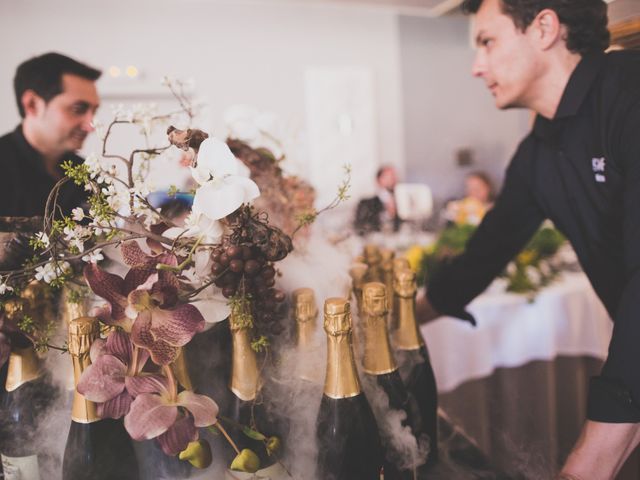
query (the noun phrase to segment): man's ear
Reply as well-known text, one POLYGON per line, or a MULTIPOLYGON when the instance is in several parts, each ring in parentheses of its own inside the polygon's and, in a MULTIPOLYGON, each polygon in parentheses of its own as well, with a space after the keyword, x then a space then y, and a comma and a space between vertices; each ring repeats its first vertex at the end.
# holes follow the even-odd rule
POLYGON ((44 101, 34 90, 28 89, 22 94, 21 101, 25 114, 25 117, 32 116, 37 116, 44 107, 45 103, 44 101))
POLYGON ((542 50, 546 50, 552 47, 559 41, 564 41, 564 28, 560 21, 556 12, 551 9, 542 9, 536 16, 529 28, 532 28, 532 32, 534 35, 534 39, 542 50))

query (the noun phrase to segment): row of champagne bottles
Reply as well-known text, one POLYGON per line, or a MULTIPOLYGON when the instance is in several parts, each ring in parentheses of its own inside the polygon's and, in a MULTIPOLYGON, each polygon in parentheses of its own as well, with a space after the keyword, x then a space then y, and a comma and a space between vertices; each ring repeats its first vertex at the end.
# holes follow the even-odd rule
MULTIPOLYGON (((378 479, 383 471, 385 479, 425 479, 438 460, 437 403, 436 385, 427 350, 416 321, 415 301, 417 289, 415 275, 405 258, 393 259, 393 252, 370 245, 365 248, 364 256, 351 267, 352 293, 358 311, 351 312, 350 302, 340 299, 330 299, 325 302, 324 328, 327 334, 327 370, 324 393, 318 418, 318 437, 320 452, 318 466, 321 478, 342 480, 349 478, 378 479), (405 415, 401 425, 409 429, 414 445, 412 458, 406 457, 406 435, 402 445, 394 437, 398 432, 385 431, 383 417, 389 415, 389 410, 401 411, 405 415), (371 408, 361 385, 356 366, 359 362, 362 367, 364 381, 377 387, 365 389, 373 395, 382 395, 388 403, 388 408, 371 408)), ((373 403, 380 404, 380 399, 373 398, 373 403)))
MULTIPOLYGON (((324 328, 327 334, 327 368, 324 392, 317 421, 318 461, 318 479, 379 478, 383 468, 386 478, 423 478, 422 472, 437 459, 436 398, 435 383, 425 347, 415 321, 415 277, 403 262, 395 265, 393 316, 388 315, 389 285, 364 281, 374 279, 375 265, 372 261, 369 266, 352 268, 354 297, 358 306, 359 325, 352 325, 350 305, 346 299, 330 299, 325 302, 324 328), (405 412, 404 424, 411 430, 417 444, 428 445, 423 458, 415 458, 413 464, 395 465, 392 442, 381 442, 375 418, 363 392, 355 363, 353 333, 364 336, 363 373, 383 389, 391 408, 405 412), (396 356, 391 353, 387 325, 391 326, 396 356)), ((2 399, 1 451, 6 478, 39 478, 38 471, 54 460, 38 457, 38 438, 34 438, 38 416, 43 413, 55 394, 32 348, 16 349, 11 354, 6 392, 2 399)), ((134 449, 121 421, 98 418, 95 405, 74 392, 72 418, 62 467, 63 479, 139 478, 139 472, 166 462, 155 447, 157 462, 142 459, 140 468, 134 449)), ((229 341, 218 337, 222 351, 227 343, 232 345, 231 364, 226 399, 221 409, 235 425, 248 424, 274 434, 278 424, 267 417, 255 401, 263 383, 251 343, 250 324, 232 315, 227 324, 230 331, 229 341)), ((97 320, 90 318, 79 318, 69 324, 69 350, 72 356, 76 381, 90 362, 89 351, 91 343, 100 334, 97 320)), ((308 289, 299 289, 293 295, 298 329, 298 346, 302 349, 312 335, 310 329, 316 308, 313 292, 308 289)), ((270 455, 262 440, 252 439, 240 433, 234 437, 240 448, 252 448, 260 459, 261 468, 274 478, 283 473, 278 467, 277 455, 270 455)), ((188 477, 187 467, 176 461, 172 474, 164 478, 188 477)), ((216 387, 210 393, 219 402, 221 389, 216 387)))

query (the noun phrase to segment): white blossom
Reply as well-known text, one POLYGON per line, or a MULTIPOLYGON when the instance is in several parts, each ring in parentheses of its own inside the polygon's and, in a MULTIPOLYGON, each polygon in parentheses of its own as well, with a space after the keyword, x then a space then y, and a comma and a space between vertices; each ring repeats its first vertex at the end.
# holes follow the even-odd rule
POLYGON ((77 207, 72 210, 72 217, 74 221, 81 221, 84 219, 85 215, 84 211, 81 207, 77 207))
POLYGON ((48 235, 44 232, 39 232, 35 234, 35 238, 43 244, 46 249, 50 246, 50 241, 48 235))
POLYGON ((44 265, 36 267, 36 271, 35 278, 40 281, 44 281, 46 283, 50 283, 57 278, 69 272, 71 267, 69 263, 65 261, 56 261, 52 259, 51 261, 44 265))
POLYGON ((98 248, 90 252, 82 257, 82 261, 89 263, 97 263, 102 260, 104 259, 104 257, 102 253, 102 249, 98 248))
POLYGON ((14 290, 14 288, 10 286, 6 283, 6 280, 0 282, 0 295, 3 295, 9 292, 13 292, 14 290))
POLYGON ((87 167, 91 178, 93 179, 100 174, 102 170, 98 156, 93 152, 88 155, 85 159, 84 163, 87 167))

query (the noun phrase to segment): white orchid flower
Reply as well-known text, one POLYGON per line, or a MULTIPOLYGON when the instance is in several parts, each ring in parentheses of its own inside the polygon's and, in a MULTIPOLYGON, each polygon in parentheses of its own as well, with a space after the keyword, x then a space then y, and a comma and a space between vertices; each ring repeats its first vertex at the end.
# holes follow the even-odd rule
POLYGON ((213 220, 221 219, 238 209, 243 203, 247 203, 260 196, 260 191, 255 182, 243 175, 239 160, 235 157, 227 145, 220 140, 210 137, 200 144, 197 160, 197 167, 191 167, 193 177, 201 185, 196 191, 193 206, 194 211, 200 213, 213 220))
POLYGON ((207 324, 213 324, 225 320, 231 313, 231 308, 229 304, 229 300, 223 296, 220 289, 214 286, 211 286, 196 296, 192 303, 202 314, 207 324))
POLYGON ((166 230, 163 234, 166 238, 174 239, 178 237, 202 237, 202 243, 209 244, 219 243, 224 232, 222 224, 218 220, 213 220, 207 216, 197 211, 192 211, 185 220, 185 225, 182 227, 173 227, 166 230))

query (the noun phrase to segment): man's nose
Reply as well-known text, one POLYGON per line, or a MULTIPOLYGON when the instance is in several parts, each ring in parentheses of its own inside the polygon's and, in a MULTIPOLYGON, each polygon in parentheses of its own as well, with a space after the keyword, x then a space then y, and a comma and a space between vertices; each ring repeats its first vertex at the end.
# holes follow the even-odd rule
POLYGON ((472 66, 471 72, 474 77, 482 77, 486 72, 486 61, 484 53, 480 50, 477 50, 474 59, 472 66))
POLYGON ((84 131, 88 133, 95 131, 94 120, 95 116, 95 112, 88 112, 84 117, 81 126, 83 130, 84 131))

